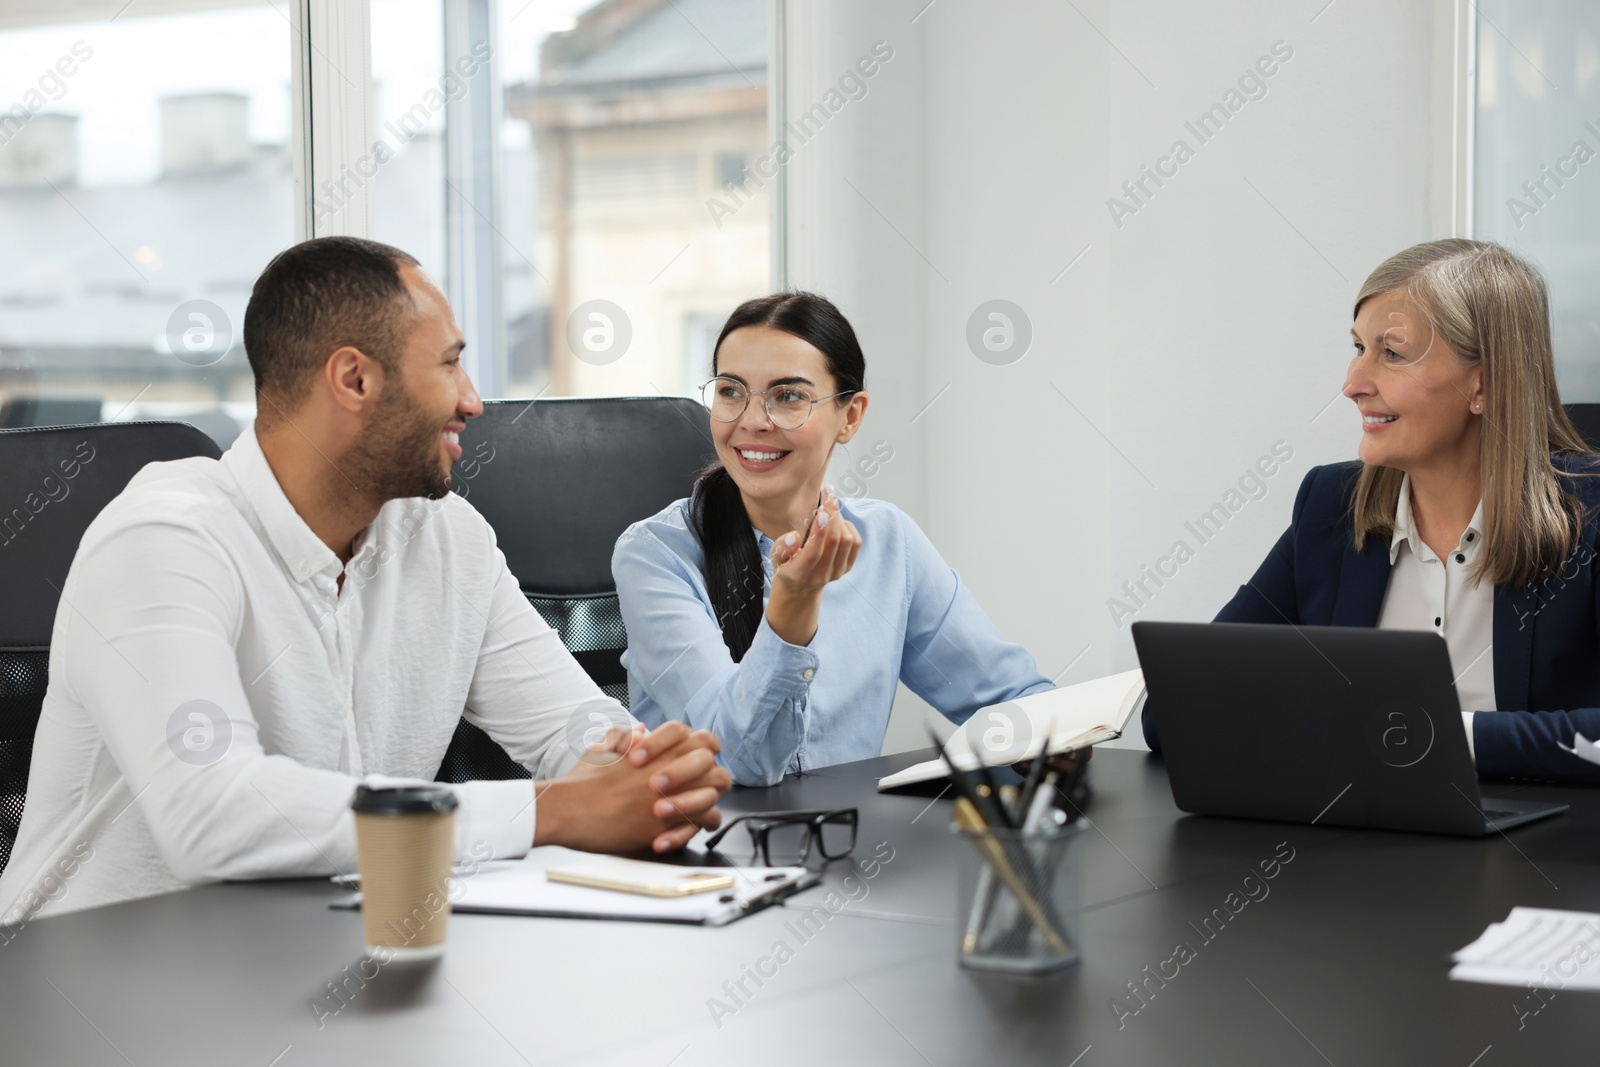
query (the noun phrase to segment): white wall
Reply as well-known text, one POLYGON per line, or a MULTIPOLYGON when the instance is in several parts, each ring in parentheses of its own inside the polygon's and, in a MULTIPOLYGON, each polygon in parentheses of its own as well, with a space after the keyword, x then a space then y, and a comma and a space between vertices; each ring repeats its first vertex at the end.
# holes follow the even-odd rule
MULTIPOLYGON (((1266 97, 1247 103, 1147 206, 1112 234, 1112 311, 1118 381, 1113 391, 1112 421, 1127 430, 1129 456, 1151 475, 1155 490, 1135 477, 1116 480, 1111 507, 1116 546, 1107 588, 1114 590, 1185 539, 1196 553, 1165 586, 1155 590, 1138 618, 1208 619, 1249 575, 1286 524, 1298 482, 1311 465, 1353 457, 1359 433, 1352 404, 1337 397, 1348 358, 1351 300, 1368 271, 1401 247, 1444 234, 1431 228, 1431 12, 1427 5, 1340 3, 1311 25, 1317 6, 1238 2, 1147 25, 1135 4, 1116 22, 1165 91, 1120 95, 1110 166, 1114 174, 1134 173, 1279 40, 1294 53, 1269 80, 1266 97), (1239 478, 1279 442, 1294 455, 1206 544, 1184 527, 1238 486, 1239 478)), ((1105 630, 1118 668, 1136 665, 1125 626, 1105 630)))
POLYGON ((790 202, 788 285, 824 293, 838 302, 856 330, 868 357, 869 419, 857 441, 835 453, 835 482, 881 440, 895 455, 866 481, 871 495, 889 499, 917 515, 926 512, 926 484, 919 414, 927 381, 924 265, 916 250, 924 244, 925 174, 920 162, 927 154, 922 116, 927 54, 917 29, 891 4, 856 6, 830 2, 791 4, 797 57, 789 74, 789 111, 796 114, 819 102, 881 40, 893 53, 866 82, 866 96, 846 104, 821 132, 804 143, 789 139, 796 154, 786 168, 790 202))
MULTIPOLYGON (((1308 467, 1353 456, 1358 431, 1349 403, 1340 399, 1351 300, 1366 273, 1400 247, 1449 233, 1453 2, 1398 5, 1377 0, 1185 3, 940 0, 793 5, 824 12, 806 69, 834 78, 879 38, 892 42, 896 57, 828 129, 826 151, 798 155, 789 171, 796 190, 826 189, 791 247, 791 284, 823 287, 855 321, 867 350, 872 404, 861 441, 889 440, 896 454, 868 491, 899 503, 921 523, 1007 635, 1029 646, 1044 673, 1068 683, 1136 665, 1125 617, 1115 621, 1107 600, 1119 595, 1137 618, 1208 619, 1249 575, 1286 525, 1295 490, 1308 467), (967 318, 980 303, 1000 297, 1023 307, 1035 332, 1027 355, 1006 367, 980 362, 966 345, 967 318), (1186 128, 1277 43, 1293 53, 1205 144, 1186 128), (1181 138, 1195 154, 1116 227, 1106 204, 1181 138), (1181 538, 1194 553, 1159 588, 1147 578, 1138 604, 1120 588, 1169 555, 1181 538), (1293 456, 1247 494, 1227 495, 1276 443, 1293 456), (1184 526, 1217 503, 1238 508, 1206 543, 1184 526)), ((920 745, 925 707, 903 692, 885 750, 920 745)), ((791 79, 792 102, 808 94, 791 79)))

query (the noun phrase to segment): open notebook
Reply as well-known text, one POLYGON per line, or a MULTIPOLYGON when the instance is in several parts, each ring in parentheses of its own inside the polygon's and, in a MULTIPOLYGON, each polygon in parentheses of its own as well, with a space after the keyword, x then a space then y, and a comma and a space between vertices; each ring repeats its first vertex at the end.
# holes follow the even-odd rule
MULTIPOLYGON (((1012 718, 1011 707, 1025 713, 1026 721, 1009 724, 1012 732, 1026 731, 1027 744, 1017 740, 992 749, 972 743, 995 720, 990 708, 979 709, 969 723, 952 735, 947 744, 950 757, 961 769, 974 769, 981 764, 1001 766, 1037 757, 1042 750, 1051 755, 1120 737, 1129 719, 1143 704, 1145 689, 1141 670, 1133 670, 1022 698, 992 707, 1008 709, 1000 714, 1006 719, 1012 718)), ((878 780, 878 790, 883 791, 939 779, 948 773, 944 760, 937 758, 914 765, 878 780)))

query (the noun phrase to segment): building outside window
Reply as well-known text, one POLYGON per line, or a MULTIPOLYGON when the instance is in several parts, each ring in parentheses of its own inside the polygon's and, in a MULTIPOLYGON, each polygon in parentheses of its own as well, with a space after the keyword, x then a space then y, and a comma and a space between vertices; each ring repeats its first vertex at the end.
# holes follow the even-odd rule
MULTIPOLYGON (((710 349, 699 342, 707 316, 720 323, 738 302, 769 291, 770 206, 766 190, 750 182, 731 195, 728 187, 767 143, 767 1, 763 0, 608 0, 582 11, 571 29, 546 37, 540 45, 537 76, 507 89, 506 116, 532 130, 535 182, 524 193, 533 199, 535 291, 545 314, 545 372, 512 383, 523 393, 548 385, 553 394, 685 393, 709 376, 710 349)), ((536 356, 524 362, 524 372, 540 363, 536 356)))
POLYGON ((289 150, 290 27, 284 16, 268 5, 232 5, 212 11, 116 18, 62 23, 43 2, 7 4, 0 12, 0 228, 7 254, 0 257, 0 424, 11 426, 142 418, 184 418, 227 445, 254 416, 253 387, 240 336, 243 313, 254 278, 274 253, 293 241, 293 177, 289 150))

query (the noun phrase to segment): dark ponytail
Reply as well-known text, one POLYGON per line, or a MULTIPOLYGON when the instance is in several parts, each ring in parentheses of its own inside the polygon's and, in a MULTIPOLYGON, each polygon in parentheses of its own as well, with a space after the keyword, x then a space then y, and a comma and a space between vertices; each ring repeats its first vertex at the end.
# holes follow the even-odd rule
MULTIPOLYGON (((690 498, 689 519, 704 554, 703 572, 716 618, 734 660, 739 662, 752 644, 764 612, 765 569, 738 486, 720 462, 714 462, 699 473, 690 498)), ((805 340, 822 353, 840 391, 853 394, 864 390, 865 360, 853 328, 830 300, 808 292, 786 292, 746 301, 733 312, 722 329, 713 352, 712 374, 717 372, 716 354, 727 335, 743 327, 766 326, 805 340)), ((851 397, 842 395, 837 402, 847 403, 851 397)))

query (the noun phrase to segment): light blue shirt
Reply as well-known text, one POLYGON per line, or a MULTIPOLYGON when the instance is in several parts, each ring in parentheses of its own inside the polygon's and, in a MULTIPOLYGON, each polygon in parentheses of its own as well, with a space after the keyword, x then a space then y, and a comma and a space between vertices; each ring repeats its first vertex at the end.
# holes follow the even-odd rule
MULTIPOLYGON (((851 571, 824 589, 818 630, 808 647, 792 645, 774 633, 764 618, 742 661, 733 661, 714 614, 702 569, 703 552, 688 523, 686 499, 628 528, 617 543, 611 563, 629 639, 621 660, 628 670, 631 712, 652 729, 673 718, 715 733, 722 741, 722 760, 740 785, 770 785, 794 771, 878 756, 899 680, 957 724, 982 707, 1053 688, 1024 648, 1006 641, 917 525, 894 505, 874 499, 841 500, 842 514, 859 529, 863 545, 851 571)), ((770 538, 752 529, 764 566, 763 599, 771 590, 770 538)))

